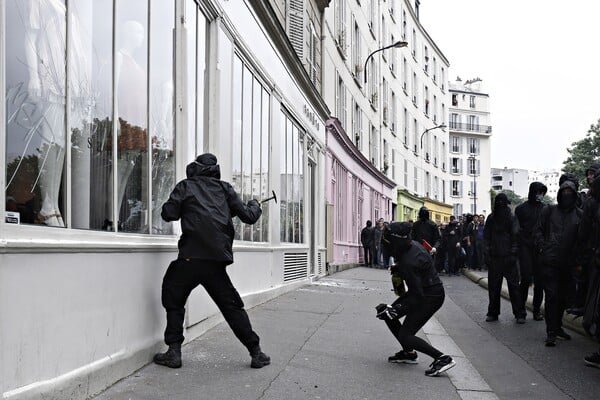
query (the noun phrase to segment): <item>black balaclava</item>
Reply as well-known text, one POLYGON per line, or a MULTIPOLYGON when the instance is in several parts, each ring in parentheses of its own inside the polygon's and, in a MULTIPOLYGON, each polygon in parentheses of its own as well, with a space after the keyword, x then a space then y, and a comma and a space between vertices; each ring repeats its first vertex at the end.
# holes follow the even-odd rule
POLYGON ((405 252, 411 247, 411 225, 407 222, 392 222, 384 232, 384 236, 382 242, 388 252, 393 255, 396 256, 405 252))
POLYGON ((560 187, 557 196, 557 200, 558 206, 562 209, 568 210, 572 210, 576 205, 578 199, 576 186, 573 182, 569 181, 565 181, 560 187), (570 191, 566 190, 570 188, 570 191))
POLYGON ((537 202, 541 203, 544 197, 547 192, 547 188, 543 183, 539 182, 532 182, 529 186, 528 198, 528 202, 532 203, 536 203, 537 202))
POLYGON ((430 219, 430 217, 429 210, 425 207, 424 206, 420 208, 418 214, 418 219, 421 220, 425 221, 430 219))
POLYGON ((366 227, 371 227, 372 225, 372 221, 368 220, 366 222, 366 227))
POLYGON ((578 192, 580 184, 579 179, 576 175, 570 172, 565 172, 560 176, 559 181, 559 188, 566 181, 570 181, 574 183, 578 192))
POLYGON ((496 196, 494 203, 494 208, 493 212, 494 220, 494 229, 497 231, 502 231, 502 230, 510 227, 511 222, 511 211, 508 205, 510 202, 507 197, 505 193, 501 193, 496 196))

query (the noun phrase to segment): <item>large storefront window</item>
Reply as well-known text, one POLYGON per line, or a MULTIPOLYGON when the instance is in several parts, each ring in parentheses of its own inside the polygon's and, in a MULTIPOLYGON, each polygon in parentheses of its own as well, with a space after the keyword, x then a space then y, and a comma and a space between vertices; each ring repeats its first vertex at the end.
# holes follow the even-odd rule
POLYGON ((280 173, 281 185, 280 201, 281 241, 292 243, 304 243, 304 139, 305 133, 299 128, 298 124, 289 117, 288 114, 282 111, 281 142, 281 169, 280 173))
MULTIPOLYGON (((241 59, 236 54, 233 65, 233 104, 232 167, 232 184, 235 190, 241 194, 243 202, 268 197, 270 192, 269 185, 269 141, 270 95, 241 59)), ((233 220, 236 227, 236 239, 245 241, 264 242, 268 241, 268 208, 264 206, 261 221, 253 225, 244 224, 238 219, 233 220)))
POLYGON ((7 0, 6 5, 6 76, 7 119, 6 124, 6 210, 19 213, 21 223, 85 229, 164 234, 172 233, 171 226, 160 219, 160 208, 174 185, 174 106, 173 46, 175 15, 175 3, 155 0, 133 2, 122 0, 7 0), (66 153, 71 157, 70 170, 66 170, 66 153))

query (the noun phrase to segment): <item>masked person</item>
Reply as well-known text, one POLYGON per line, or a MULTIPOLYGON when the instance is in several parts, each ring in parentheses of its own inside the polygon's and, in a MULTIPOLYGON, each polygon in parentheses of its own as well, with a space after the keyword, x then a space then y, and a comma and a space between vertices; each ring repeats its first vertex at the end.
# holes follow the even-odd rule
POLYGON ((365 227, 361 231, 361 243, 363 247, 364 257, 364 266, 368 267, 372 267, 374 257, 372 252, 372 248, 373 238, 374 234, 372 226, 372 221, 368 220, 365 227))
POLYGON ((424 206, 419 209, 418 215, 418 219, 412 226, 412 239, 423 245, 423 239, 432 247, 431 252, 432 255, 436 254, 437 248, 439 248, 441 236, 438 226, 430 218, 429 210, 424 206))
POLYGON ((232 218, 237 216, 243 223, 254 224, 262 213, 258 201, 252 199, 244 205, 229 183, 220 180, 220 169, 214 154, 206 153, 199 156, 186 169, 187 178, 177 184, 162 209, 162 218, 167 222, 181 219, 182 234, 178 242, 179 254, 177 259, 170 264, 163 279, 162 290, 162 303, 167 313, 167 323, 164 339, 169 348, 167 352, 156 354, 153 361, 157 364, 173 368, 181 368, 181 345, 184 341, 183 328, 186 301, 192 290, 199 285, 203 286, 216 304, 236 336, 251 354, 251 368, 260 368, 270 363, 270 358, 261 351, 258 336, 253 330, 242 300, 226 272, 226 266, 233 263, 233 255, 232 246, 235 233, 232 218))
POLYGON ((524 309, 528 297, 529 287, 533 282, 533 319, 537 321, 543 320, 543 315, 540 310, 543 298, 543 292, 541 270, 539 263, 537 250, 534 245, 534 230, 544 205, 542 201, 547 192, 547 188, 542 182, 532 182, 529 186, 528 200, 515 208, 515 215, 519 223, 518 244, 518 256, 520 272, 520 294, 524 309))
POLYGON ((513 216, 509 206, 510 202, 505 193, 500 193, 495 198, 493 212, 487 218, 484 229, 484 242, 485 262, 488 267, 488 285, 489 303, 486 322, 497 321, 500 313, 500 300, 503 278, 507 281, 512 310, 517 322, 521 324, 525 323, 526 312, 519 291, 519 273, 517 265, 517 252, 518 220, 513 216))
POLYGON ((562 329, 562 319, 566 306, 567 291, 570 278, 570 271, 576 264, 577 253, 576 249, 578 228, 581 217, 581 211, 576 208, 577 198, 577 188, 573 182, 566 181, 560 186, 557 196, 558 205, 548 205, 542 210, 535 231, 535 245, 538 249, 542 269, 543 283, 545 295, 545 312, 547 333, 546 346, 555 346, 557 338, 565 340, 571 339, 570 335, 562 329))
POLYGON ((401 344, 402 350, 387 359, 391 362, 416 364, 418 357, 416 351, 427 354, 434 360, 424 374, 428 376, 436 376, 453 367, 456 363, 449 355, 445 355, 422 339, 415 335, 443 304, 445 296, 443 285, 434 267, 431 255, 418 242, 411 240, 411 226, 406 222, 394 222, 389 225, 389 229, 385 233, 384 244, 396 262, 392 269, 392 273, 400 277, 406 283, 407 289, 392 305, 381 304, 376 307, 378 312, 377 317, 384 320, 392 333, 401 344), (406 315, 402 324, 398 319, 406 315))

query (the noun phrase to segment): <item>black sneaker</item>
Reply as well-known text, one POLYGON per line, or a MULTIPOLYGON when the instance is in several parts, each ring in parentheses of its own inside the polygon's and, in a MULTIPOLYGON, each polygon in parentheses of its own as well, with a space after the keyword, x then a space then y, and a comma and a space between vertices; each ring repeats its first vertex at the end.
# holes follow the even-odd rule
POLYGON ((251 354, 251 367, 254 368, 261 368, 270 364, 270 357, 261 351, 258 352, 253 354, 251 354))
POLYGON ((545 346, 548 347, 555 347, 556 345, 557 336, 555 334, 551 334, 549 333, 545 341, 545 346))
POLYGON ((536 321, 543 321, 544 319, 544 317, 542 313, 540 312, 534 312, 533 315, 533 319, 536 321))
POLYGON ((402 351, 396 353, 392 356, 388 357, 388 362, 395 363, 417 364, 418 356, 416 352, 415 351, 409 352, 407 352, 403 350, 400 350, 402 351))
POLYGON ((556 332, 556 336, 558 339, 565 340, 571 340, 571 335, 569 334, 561 328, 556 332))
POLYGON ((168 350, 164 353, 156 353, 152 361, 156 364, 164 366, 171 368, 181 368, 182 364, 181 355, 181 345, 170 345, 168 350))
POLYGON ((486 318, 486 322, 491 322, 498 321, 498 316, 496 316, 488 315, 486 318))
POLYGON ((600 368, 600 351, 591 354, 585 357, 584 356, 584 361, 587 365, 595 367, 600 368))
POLYGON ((526 323, 526 319, 523 317, 517 317, 516 319, 516 323, 519 324, 524 324, 526 323))
POLYGON ((442 355, 431 364, 429 369, 424 373, 428 376, 437 376, 441 373, 446 371, 456 365, 455 361, 451 357, 447 355, 442 355))

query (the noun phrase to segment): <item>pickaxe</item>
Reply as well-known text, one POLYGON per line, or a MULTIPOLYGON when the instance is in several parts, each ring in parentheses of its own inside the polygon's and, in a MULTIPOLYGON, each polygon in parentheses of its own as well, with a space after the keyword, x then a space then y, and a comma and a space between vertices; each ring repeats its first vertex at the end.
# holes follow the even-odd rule
POLYGON ((271 200, 274 200, 276 204, 277 202, 277 197, 274 191, 272 191, 272 196, 266 199, 260 201, 261 204, 267 202, 271 200))

